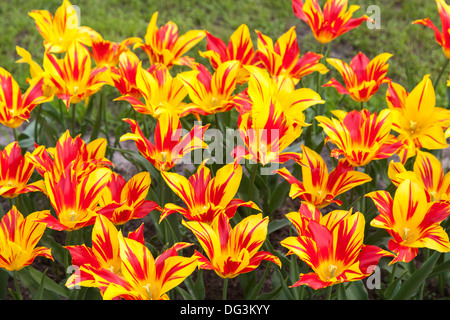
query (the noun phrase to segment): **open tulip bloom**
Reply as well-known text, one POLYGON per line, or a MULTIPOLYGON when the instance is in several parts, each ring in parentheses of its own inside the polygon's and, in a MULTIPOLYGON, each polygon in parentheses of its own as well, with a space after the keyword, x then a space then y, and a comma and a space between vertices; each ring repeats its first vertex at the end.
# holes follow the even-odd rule
MULTIPOLYGON (((77 255, 82 252, 74 247, 70 248, 79 262, 84 263, 81 268, 86 274, 86 279, 81 278, 82 282, 72 279, 72 283, 98 287, 105 300, 117 299, 134 300, 168 300, 167 292, 177 286, 197 268, 197 258, 179 256, 178 251, 191 245, 187 243, 177 243, 154 258, 150 251, 145 245, 144 240, 140 232, 124 237, 121 231, 116 231, 108 238, 114 246, 96 249, 100 253, 107 253, 109 257, 114 257, 115 261, 119 267, 119 271, 113 268, 117 265, 105 268, 99 267, 96 261, 91 262, 86 258, 77 255), (114 252, 106 251, 110 248, 114 249, 114 252)), ((99 237, 98 241, 103 240, 99 237)))
POLYGON ((283 178, 291 184, 289 196, 293 198, 299 197, 304 202, 314 205, 319 209, 327 206, 332 203, 341 205, 342 201, 335 198, 339 195, 359 185, 363 184, 372 180, 372 178, 366 174, 361 172, 355 171, 353 166, 350 165, 346 159, 341 159, 338 163, 337 167, 329 173, 325 162, 319 154, 303 145, 302 146, 302 155, 301 159, 293 159, 301 166, 303 180, 302 182, 292 175, 287 168, 282 168, 277 171, 283 178))
POLYGON ((141 48, 148 56, 151 65, 156 64, 163 64, 170 69, 174 65, 193 65, 193 58, 184 56, 185 53, 187 52, 202 40, 206 35, 203 30, 191 30, 183 35, 179 35, 177 26, 174 22, 170 21, 160 28, 157 27, 158 12, 155 12, 152 17, 148 25, 146 34, 143 42, 141 41, 135 44, 134 48, 141 48))
POLYGON ((4 150, 0 151, 0 196, 6 198, 13 198, 21 194, 25 194, 29 192, 40 191, 44 188, 43 182, 40 181, 32 183, 28 183, 35 169, 35 165, 31 162, 27 156, 22 156, 22 150, 17 142, 12 142, 5 147, 4 150))
POLYGON ((335 68, 340 74, 344 81, 344 86, 334 78, 322 86, 325 87, 335 87, 339 94, 348 94, 354 100, 358 102, 366 102, 378 91, 381 84, 388 83, 390 80, 386 76, 389 65, 387 61, 392 55, 388 53, 383 53, 377 56, 372 60, 362 53, 360 51, 351 61, 349 65, 341 60, 328 58, 327 62, 335 68))
POLYGON ((417 152, 423 148, 431 150, 437 150, 446 148, 448 146, 445 135, 445 130, 450 124, 450 110, 436 106, 436 97, 433 85, 427 74, 418 85, 409 93, 401 85, 391 82, 388 89, 386 96, 387 103, 392 115, 392 129, 398 133, 398 140, 403 141, 403 146, 397 151, 403 164, 409 158, 413 157, 417 152))
POLYGON ((252 271, 258 267, 263 260, 271 261, 281 267, 280 259, 269 252, 263 251, 259 251, 265 240, 267 235, 268 217, 262 218, 261 214, 252 215, 243 219, 232 229, 228 217, 222 213, 216 217, 212 224, 196 221, 182 221, 183 225, 190 229, 196 236, 206 255, 196 251, 194 255, 198 258, 199 268, 209 270, 214 270, 221 278, 233 278, 240 274, 252 271))
POLYGON ((385 229, 392 237, 389 242, 389 250, 393 251, 396 255, 390 264, 400 261, 409 262, 417 256, 419 248, 427 248, 441 252, 450 252, 449 236, 440 224, 444 220, 450 215, 450 203, 443 201, 430 202, 424 189, 417 183, 406 178, 397 188, 393 199, 387 191, 376 191, 365 195, 373 200, 380 214, 374 219, 370 223, 373 227, 385 229))
POLYGON ((378 114, 376 112, 372 114, 365 108, 361 111, 353 111, 348 113, 337 110, 333 112, 338 118, 329 119, 323 116, 316 117, 327 136, 326 140, 334 144, 338 147, 332 151, 331 155, 337 158, 342 154, 351 165, 357 167, 366 165, 373 160, 388 158, 397 152, 403 143, 390 133, 392 126, 393 120, 389 110, 385 109, 378 114))
POLYGON ((31 264, 37 256, 42 256, 52 260, 51 249, 42 246, 36 247, 46 228, 46 224, 39 222, 51 213, 47 210, 32 213, 25 217, 13 206, 9 212, 3 216, 0 222, 0 267, 10 271, 17 271, 31 264))
POLYGON ((178 116, 165 111, 159 118, 155 130, 155 143, 150 142, 144 135, 136 121, 131 119, 123 119, 130 124, 132 133, 127 133, 120 138, 120 141, 130 140, 135 141, 136 146, 142 155, 157 169, 161 171, 165 171, 174 167, 178 162, 182 160, 185 155, 196 149, 206 148, 206 144, 203 140, 204 133, 210 125, 202 126, 195 125, 190 132, 181 137, 181 123, 178 116))
POLYGON ((419 151, 416 157, 414 164, 413 171, 408 171, 402 163, 391 161, 389 165, 388 172, 389 177, 394 185, 398 187, 404 180, 409 179, 418 183, 426 192, 430 201, 448 200, 450 197, 450 174, 448 171, 444 176, 444 171, 441 162, 432 154, 427 152, 419 151))
POLYGON ((168 185, 186 205, 186 209, 175 204, 171 203, 165 205, 160 221, 171 214, 177 212, 183 215, 187 220, 194 221, 198 221, 210 224, 219 215, 224 214, 231 219, 239 207, 243 206, 259 210, 256 204, 251 201, 246 202, 240 199, 233 199, 238 190, 242 176, 242 166, 236 163, 231 163, 226 165, 218 170, 215 177, 211 178, 211 173, 204 162, 198 168, 196 173, 187 179, 182 175, 172 172, 162 172, 162 176, 168 185))
POLYGON ((289 237, 280 243, 289 250, 288 254, 295 254, 309 266, 313 269, 312 273, 300 274, 300 278, 292 287, 307 285, 316 290, 344 282, 355 281, 368 277, 373 271, 379 260, 384 256, 392 256, 392 254, 375 246, 363 244, 365 222, 364 215, 358 212, 346 215, 340 212, 336 213, 329 213, 327 218, 321 220, 320 215, 315 214, 316 219, 308 219, 306 226, 296 230, 300 231, 307 227, 308 233, 301 233, 297 236, 289 237))
POLYGON ((254 49, 248 26, 243 23, 231 36, 227 46, 224 41, 219 38, 215 37, 210 33, 206 31, 207 43, 207 51, 199 53, 201 56, 207 58, 210 62, 214 70, 217 70, 219 66, 228 61, 238 61, 239 66, 237 74, 237 83, 241 84, 248 81, 249 74, 245 67, 251 65, 259 65, 259 58, 256 51, 254 49))
POLYGON ((436 3, 442 26, 442 31, 438 29, 434 23, 428 18, 415 20, 412 24, 417 24, 426 26, 432 29, 435 34, 435 38, 437 42, 442 48, 445 55, 450 60, 450 35, 449 31, 450 25, 450 6, 446 4, 445 0, 436 0, 436 3))
POLYGON ((314 36, 320 43, 325 44, 330 42, 341 35, 351 30, 356 28, 363 22, 369 19, 366 15, 359 18, 352 18, 353 14, 361 7, 353 5, 348 8, 348 0, 327 0, 322 10, 318 0, 292 0, 293 11, 296 16, 308 24, 312 31, 314 36))

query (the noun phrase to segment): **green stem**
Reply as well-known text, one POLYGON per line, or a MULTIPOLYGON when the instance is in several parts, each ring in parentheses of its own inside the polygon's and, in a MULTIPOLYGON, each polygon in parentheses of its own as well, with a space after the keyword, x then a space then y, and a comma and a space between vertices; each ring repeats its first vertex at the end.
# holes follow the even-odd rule
POLYGON ((333 288, 334 287, 330 285, 330 286, 327 287, 327 295, 326 300, 331 300, 332 292, 333 288))
POLYGON ((40 116, 40 114, 42 109, 42 105, 39 105, 37 111, 36 119, 35 119, 34 136, 35 142, 39 144, 38 139, 38 124, 40 116))
POLYGON ((259 164, 254 164, 253 166, 253 170, 251 171, 250 182, 248 191, 248 195, 249 199, 252 199, 253 186, 255 182, 257 170, 259 166, 257 165, 259 164))
POLYGON ((73 104, 72 107, 72 135, 74 135, 76 130, 76 105, 78 104, 73 104))
POLYGON ((23 300, 23 296, 22 296, 18 282, 18 272, 16 269, 14 272, 14 283, 15 287, 16 295, 19 300, 23 300))
POLYGON ((228 281, 229 279, 228 278, 224 278, 223 287, 222 299, 225 300, 227 300, 227 295, 228 281))
POLYGON ((13 132, 14 138, 15 141, 19 141, 19 134, 17 128, 13 128, 13 132))
POLYGON ((443 66, 438 76, 433 85, 433 86, 435 89, 440 80, 445 70, 450 62, 450 59, 446 59, 446 61, 443 66))

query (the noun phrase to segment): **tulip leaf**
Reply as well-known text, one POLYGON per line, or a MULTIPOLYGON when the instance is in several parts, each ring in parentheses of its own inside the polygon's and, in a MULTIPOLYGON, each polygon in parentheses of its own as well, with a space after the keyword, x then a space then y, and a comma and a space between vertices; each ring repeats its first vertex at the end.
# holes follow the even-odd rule
POLYGON ((8 284, 9 275, 7 271, 3 269, 0 269, 0 300, 4 300, 6 297, 7 288, 8 284))
POLYGON ((289 194, 290 189, 290 185, 287 181, 283 181, 277 185, 271 194, 271 195, 266 207, 264 208, 265 214, 269 215, 273 213, 275 211, 283 206, 289 194))
POLYGON ((403 283, 401 287, 396 294, 392 299, 395 300, 405 300, 410 298, 414 296, 418 291, 420 287, 426 280, 433 270, 434 266, 438 259, 441 253, 436 251, 429 259, 425 261, 423 265, 417 270, 403 283))
POLYGON ((368 293, 363 281, 359 280, 360 281, 355 281, 351 282, 345 290, 346 295, 348 300, 368 300, 368 293))
POLYGON ((70 294, 69 289, 65 288, 64 285, 61 285, 55 282, 50 278, 36 269, 30 266, 29 266, 19 271, 19 279, 23 286, 30 290, 33 297, 38 293, 41 285, 44 287, 45 291, 44 299, 49 299, 54 300, 61 299, 61 297, 68 298, 70 294))

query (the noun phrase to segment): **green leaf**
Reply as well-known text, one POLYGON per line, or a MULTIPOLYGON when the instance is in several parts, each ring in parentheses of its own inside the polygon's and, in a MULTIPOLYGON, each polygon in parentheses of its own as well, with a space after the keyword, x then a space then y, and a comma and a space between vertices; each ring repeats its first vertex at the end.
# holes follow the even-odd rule
POLYGON ((429 259, 425 261, 421 268, 415 271, 402 285, 395 296, 391 299, 396 300, 405 300, 410 298, 414 296, 418 291, 420 287, 426 280, 433 270, 435 264, 439 257, 441 253, 436 251, 429 259))
POLYGON ((270 268, 270 266, 268 262, 266 268, 266 269, 264 274, 260 280, 254 287, 252 291, 250 293, 246 298, 246 300, 252 300, 257 299, 261 296, 257 296, 260 291, 268 275, 270 268))
POLYGON ((41 286, 42 285, 45 290, 45 294, 42 295, 44 299, 54 300, 61 299, 61 297, 68 298, 70 294, 69 289, 55 282, 47 276, 34 268, 29 266, 19 271, 19 277, 22 284, 25 288, 29 289, 33 297, 38 293, 41 286))
POLYGON ((43 300, 44 284, 46 274, 47 270, 47 269, 42 273, 42 277, 37 292, 33 298, 35 300, 43 300))
POLYGON ((265 214, 268 215, 272 214, 274 211, 282 207, 284 204, 289 193, 291 185, 286 181, 282 181, 273 191, 271 195, 267 205, 265 208, 265 214))
POLYGON ((354 281, 349 284, 345 291, 348 300, 368 300, 368 293, 363 282, 364 281, 358 280, 360 281, 354 281))
POLYGON ((8 284, 9 274, 6 270, 2 269, 0 269, 0 300, 4 300, 6 297, 7 288, 8 284))

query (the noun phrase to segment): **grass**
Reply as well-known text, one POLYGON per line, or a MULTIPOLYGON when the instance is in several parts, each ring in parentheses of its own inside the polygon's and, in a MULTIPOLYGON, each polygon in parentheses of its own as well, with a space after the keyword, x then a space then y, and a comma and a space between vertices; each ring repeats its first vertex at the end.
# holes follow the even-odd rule
MULTIPOLYGON (((240 24, 247 24, 251 30, 257 29, 275 40, 290 27, 295 25, 299 35, 302 52, 319 50, 319 45, 312 36, 308 27, 293 14, 290 0, 277 1, 269 0, 249 0, 236 5, 236 1, 178 0, 153 1, 137 0, 126 1, 120 0, 96 1, 78 0, 71 3, 80 7, 82 25, 90 26, 109 40, 119 41, 127 37, 135 36, 144 37, 147 25, 154 11, 159 11, 159 25, 171 20, 178 24, 181 33, 194 29, 204 29, 226 40, 240 24)), ((364 14, 371 4, 380 7, 381 29, 369 29, 364 25, 342 36, 332 43, 332 55, 348 60, 360 50, 371 58, 382 51, 393 53, 389 75, 393 80, 402 83, 410 90, 426 74, 437 74, 445 60, 440 48, 435 42, 433 32, 426 27, 410 24, 416 19, 429 17, 439 26, 439 21, 435 3, 431 1, 410 0, 406 1, 372 0, 357 1, 361 8, 356 15, 364 14)), ((42 56, 42 40, 35 27, 33 19, 26 14, 30 11, 40 9, 54 12, 62 1, 22 0, 18 2, 4 1, 0 3, 0 15, 9 18, 0 20, 0 27, 3 32, 0 36, 0 65, 10 71, 19 79, 23 81, 27 76, 28 71, 27 66, 14 64, 18 57, 15 53, 15 45, 19 45, 29 50, 38 61, 42 56)), ((202 50, 206 47, 206 41, 202 41, 193 51, 202 50)), ((196 52, 190 54, 195 56, 196 52)))

